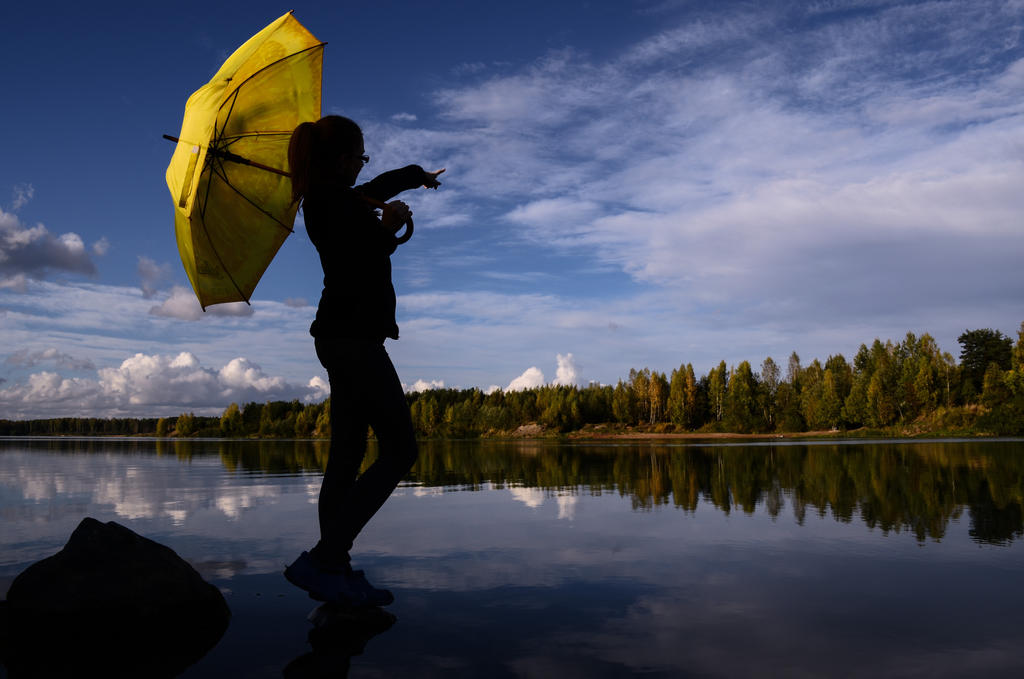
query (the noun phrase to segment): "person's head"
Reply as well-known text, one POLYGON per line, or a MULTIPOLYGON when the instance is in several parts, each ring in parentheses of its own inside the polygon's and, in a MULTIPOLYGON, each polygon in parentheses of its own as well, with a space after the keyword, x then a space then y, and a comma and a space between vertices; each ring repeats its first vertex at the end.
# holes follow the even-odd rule
POLYGON ((312 190, 340 182, 346 186, 353 186, 365 161, 362 131, 353 120, 332 114, 317 121, 301 123, 293 132, 289 143, 288 156, 292 181, 292 197, 294 202, 298 202, 312 190))

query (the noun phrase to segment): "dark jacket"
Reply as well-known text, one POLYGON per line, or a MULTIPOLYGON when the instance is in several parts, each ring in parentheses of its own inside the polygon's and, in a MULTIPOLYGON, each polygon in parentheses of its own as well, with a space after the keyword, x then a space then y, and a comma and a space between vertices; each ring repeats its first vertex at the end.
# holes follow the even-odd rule
POLYGON ((309 331, 316 338, 346 338, 382 341, 387 337, 398 339, 398 328, 395 318, 396 296, 391 277, 390 256, 396 248, 395 236, 385 231, 373 207, 361 199, 361 194, 384 202, 403 191, 421 186, 424 181, 424 170, 416 164, 387 172, 362 185, 310 192, 303 200, 303 212, 306 229, 319 254, 324 274, 324 285, 315 320, 309 331))

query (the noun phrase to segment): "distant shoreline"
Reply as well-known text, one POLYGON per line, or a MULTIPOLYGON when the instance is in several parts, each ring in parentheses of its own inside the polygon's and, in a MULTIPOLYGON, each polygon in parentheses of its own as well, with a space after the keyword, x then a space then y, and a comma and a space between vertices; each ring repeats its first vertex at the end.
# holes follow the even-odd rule
MULTIPOLYGON (((488 431, 472 437, 417 437, 422 441, 467 440, 496 441, 652 441, 656 440, 675 441, 745 441, 854 440, 885 439, 889 440, 970 439, 1000 438, 996 433, 982 431, 930 431, 895 428, 891 430, 862 428, 851 430, 816 430, 800 432, 760 433, 748 433, 728 432, 619 430, 615 425, 590 425, 578 430, 563 432, 547 428, 535 422, 510 431, 488 431)), ((37 439, 116 439, 127 440, 148 439, 166 441, 313 441, 328 442, 330 438, 316 437, 280 437, 255 435, 246 437, 197 436, 155 436, 151 434, 67 433, 42 434, 36 433, 0 434, 0 440, 37 439)))

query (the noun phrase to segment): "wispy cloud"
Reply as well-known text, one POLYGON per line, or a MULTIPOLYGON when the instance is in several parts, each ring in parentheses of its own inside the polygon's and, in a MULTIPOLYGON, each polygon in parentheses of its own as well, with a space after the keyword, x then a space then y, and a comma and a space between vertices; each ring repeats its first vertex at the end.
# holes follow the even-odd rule
POLYGON ((12 191, 12 195, 11 210, 16 212, 26 205, 34 196, 34 187, 30 184, 17 184, 12 191))
POLYGON ((53 347, 42 349, 36 349, 22 348, 11 353, 4 361, 7 365, 26 367, 33 367, 44 362, 54 362, 57 367, 72 370, 95 370, 95 365, 91 360, 76 358, 60 351, 53 347))
MULTIPOLYGON (((721 325, 798 337, 807 327, 846 324, 867 328, 868 340, 901 316, 910 327, 944 326, 951 312, 968 322, 981 299, 993 315, 1019 315, 1024 286, 1017 261, 1024 245, 1019 216, 1024 209, 1024 79, 1020 6, 997 2, 862 4, 857 12, 835 12, 822 4, 808 14, 794 7, 719 12, 661 32, 603 63, 571 50, 555 52, 521 70, 438 92, 435 101, 450 132, 427 135, 427 154, 448 154, 458 166, 460 189, 480 198, 502 188, 489 210, 517 228, 505 234, 578 257, 593 256, 690 308, 678 321, 679 332, 695 334, 713 308, 721 325)), ((441 300, 410 296, 409 306, 441 300)), ((392 135, 404 143, 409 131, 392 135)))

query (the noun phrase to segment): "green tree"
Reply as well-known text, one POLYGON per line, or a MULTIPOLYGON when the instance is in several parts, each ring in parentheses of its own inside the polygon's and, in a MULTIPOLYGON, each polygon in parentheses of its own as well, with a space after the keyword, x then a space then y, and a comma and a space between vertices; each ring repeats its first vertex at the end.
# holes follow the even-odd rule
POLYGON ((996 408, 1009 400, 1010 394, 1004 382, 1004 372, 997 363, 993 362, 989 365, 983 376, 983 385, 981 397, 982 404, 991 409, 996 408))
POLYGON ((684 426, 688 429, 696 429, 700 427, 702 423, 702 414, 704 407, 699 383, 695 375, 692 364, 688 363, 686 366, 685 377, 685 391, 686 395, 685 416, 684 426))
POLYGON ((824 376, 824 371, 818 359, 814 359, 808 367, 801 372, 799 377, 800 389, 800 408, 807 427, 813 430, 824 429, 827 425, 823 412, 824 388, 823 380, 824 376))
POLYGON ((317 417, 314 432, 314 436, 318 438, 330 438, 331 434, 330 405, 330 397, 321 405, 321 410, 317 417))
POLYGON ((634 409, 634 416, 632 422, 637 424, 648 421, 650 417, 650 388, 651 372, 647 367, 639 371, 635 369, 631 369, 629 375, 629 382, 632 395, 632 402, 634 409))
POLYGON ((260 437, 270 437, 274 432, 274 421, 271 403, 269 401, 262 407, 259 424, 258 433, 260 437))
POLYGON ((994 363, 1004 370, 1010 370, 1013 351, 1012 340, 997 330, 988 329, 966 330, 957 338, 962 348, 960 356, 961 365, 964 375, 964 380, 973 386, 975 393, 981 392, 984 375, 988 368, 989 364, 994 363))
POLYGON ((767 431, 773 431, 776 425, 777 394, 780 383, 780 368, 769 355, 762 363, 759 382, 758 401, 764 426, 767 431))
POLYGON ((167 419, 162 417, 157 420, 155 436, 159 437, 166 437, 168 433, 168 424, 167 419))
POLYGON ((723 360, 716 368, 712 370, 709 376, 709 392, 708 396, 709 400, 709 405, 713 421, 717 423, 723 420, 725 412, 725 400, 728 384, 728 375, 725 361, 723 360))
POLYGON ((629 424, 635 423, 635 412, 634 399, 632 389, 627 386, 620 379, 614 389, 612 399, 612 410, 615 420, 620 423, 629 424))
POLYGON ((734 369, 729 377, 724 409, 726 425, 732 431, 743 433, 750 433, 756 429, 758 420, 757 385, 749 362, 743 361, 734 369))
POLYGON ((842 421, 842 409, 844 402, 835 372, 828 367, 824 372, 822 387, 821 417, 825 425, 830 429, 838 429, 842 421))
POLYGON ((310 438, 313 434, 318 414, 318 409, 314 406, 310 405, 302 409, 295 418, 294 433, 294 438, 310 438))
POLYGON ((653 371, 650 375, 648 386, 649 418, 650 425, 665 420, 667 416, 667 404, 669 393, 669 384, 664 374, 653 371))
POLYGON ((181 437, 187 437, 195 434, 197 430, 196 419, 193 412, 180 414, 177 419, 175 428, 178 436, 181 437))
POLYGON ((792 383, 788 380, 779 385, 776 398, 778 418, 777 430, 788 432, 803 432, 807 427, 801 412, 800 397, 792 383))
POLYGON ((880 367, 872 376, 868 386, 866 395, 867 399, 868 424, 874 427, 883 427, 894 423, 899 415, 892 389, 887 387, 883 371, 880 367))
POLYGON ((253 435, 258 434, 262 417, 263 404, 259 403, 251 402, 244 405, 242 410, 243 430, 244 435, 253 435))
POLYGON ((788 360, 786 381, 791 385, 798 394, 801 389, 800 379, 803 372, 799 355, 794 350, 788 360))
POLYGON ((669 393, 667 405, 669 421, 681 427, 686 427, 686 407, 687 403, 686 380, 685 366, 681 365, 679 368, 672 371, 669 386, 669 393))
POLYGON ((241 412, 237 403, 232 402, 225 410, 220 419, 220 430, 222 435, 226 437, 238 437, 242 435, 243 431, 243 424, 241 412))
POLYGON ((1016 371, 1020 372, 1024 372, 1024 322, 1022 322, 1018 331, 1018 338, 1013 348, 1011 358, 1011 368, 1016 371))

